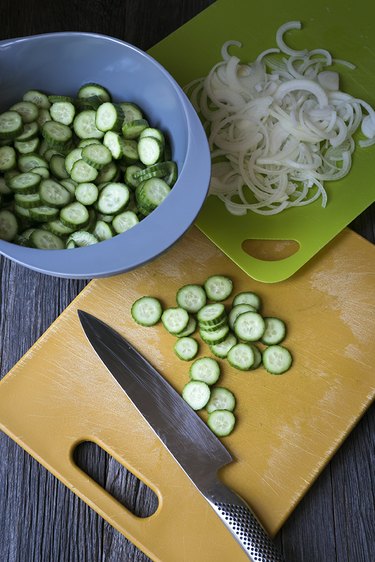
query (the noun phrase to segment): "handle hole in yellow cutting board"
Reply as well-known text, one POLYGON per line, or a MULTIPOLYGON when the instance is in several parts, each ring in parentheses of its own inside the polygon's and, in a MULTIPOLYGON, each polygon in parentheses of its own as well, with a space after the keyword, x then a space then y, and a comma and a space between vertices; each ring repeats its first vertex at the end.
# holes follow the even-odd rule
POLYGON ((73 459, 76 465, 134 515, 141 518, 148 517, 155 513, 158 507, 158 499, 156 494, 142 481, 135 476, 132 472, 128 470, 106 451, 94 442, 86 441, 79 444, 74 450, 73 455, 73 459), (143 506, 141 514, 135 505, 135 499, 141 500, 137 503, 143 506))
POLYGON ((293 255, 299 251, 300 247, 299 243, 294 240, 272 239, 274 240, 266 239, 248 239, 242 242, 242 249, 249 255, 259 260, 268 261, 279 261, 287 258, 293 255))

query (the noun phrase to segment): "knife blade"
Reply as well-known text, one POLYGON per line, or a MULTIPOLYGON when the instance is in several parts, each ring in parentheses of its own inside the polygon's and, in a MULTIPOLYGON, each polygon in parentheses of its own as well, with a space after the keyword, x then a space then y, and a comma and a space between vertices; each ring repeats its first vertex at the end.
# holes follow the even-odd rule
POLYGON ((199 416, 167 381, 125 338, 107 324, 85 311, 77 310, 83 330, 94 350, 116 381, 197 488, 245 552, 252 562, 283 562, 283 558, 258 520, 244 500, 220 481, 217 474, 219 469, 231 462, 233 458, 230 453, 199 416))

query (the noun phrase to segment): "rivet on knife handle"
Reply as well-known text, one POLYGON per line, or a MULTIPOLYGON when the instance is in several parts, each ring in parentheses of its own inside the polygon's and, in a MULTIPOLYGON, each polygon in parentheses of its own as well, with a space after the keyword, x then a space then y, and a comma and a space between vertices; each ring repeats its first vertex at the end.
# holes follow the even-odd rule
POLYGON ((278 551, 268 535, 248 506, 240 497, 218 481, 204 494, 211 506, 246 553, 249 559, 254 562, 284 562, 284 559, 278 551))

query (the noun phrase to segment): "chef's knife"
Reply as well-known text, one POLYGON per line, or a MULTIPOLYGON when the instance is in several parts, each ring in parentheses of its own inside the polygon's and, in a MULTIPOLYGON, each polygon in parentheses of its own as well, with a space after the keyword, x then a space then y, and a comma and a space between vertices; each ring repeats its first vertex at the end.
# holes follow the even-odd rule
POLYGON ((109 326, 89 313, 78 310, 78 314, 85 333, 92 346, 109 371, 155 432, 225 525, 253 562, 284 562, 265 531, 246 503, 236 494, 220 482, 217 475, 218 470, 233 460, 229 452, 199 416, 145 358, 124 338, 109 326))

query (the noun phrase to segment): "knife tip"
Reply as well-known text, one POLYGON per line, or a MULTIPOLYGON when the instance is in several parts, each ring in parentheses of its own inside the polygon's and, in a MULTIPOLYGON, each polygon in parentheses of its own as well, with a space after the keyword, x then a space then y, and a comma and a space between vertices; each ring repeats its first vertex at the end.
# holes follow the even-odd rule
POLYGON ((83 310, 79 309, 77 309, 77 312, 79 319, 81 322, 82 323, 86 322, 89 319, 90 315, 88 313, 83 310))

